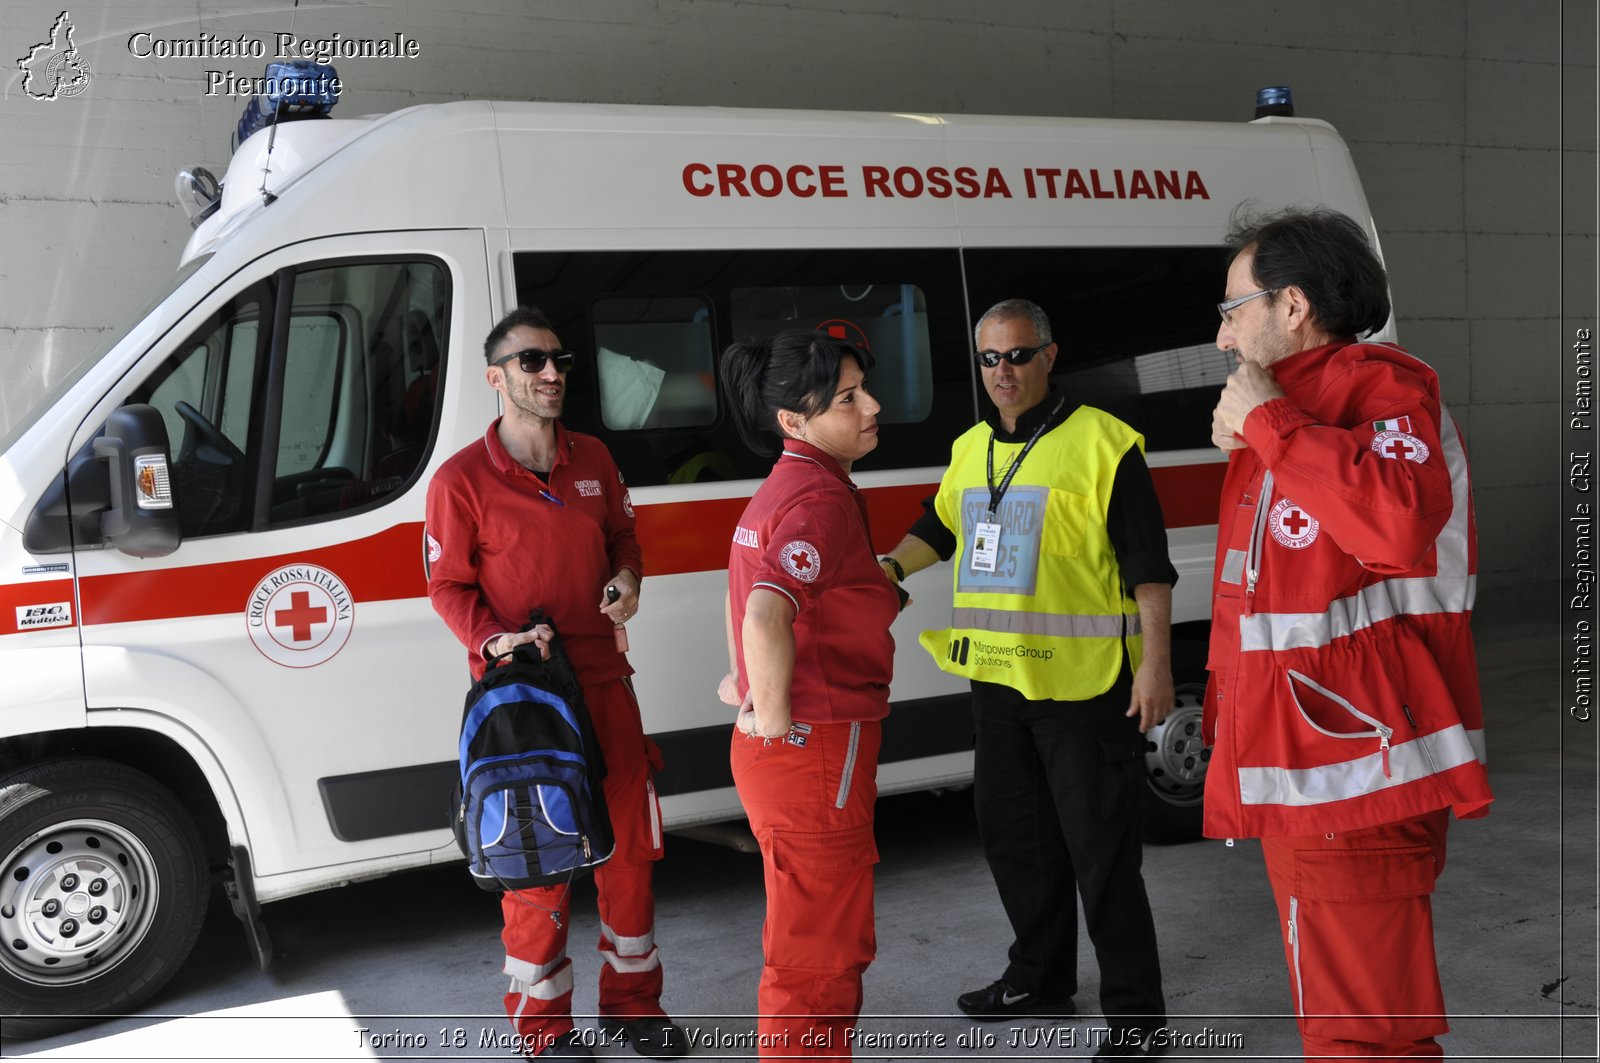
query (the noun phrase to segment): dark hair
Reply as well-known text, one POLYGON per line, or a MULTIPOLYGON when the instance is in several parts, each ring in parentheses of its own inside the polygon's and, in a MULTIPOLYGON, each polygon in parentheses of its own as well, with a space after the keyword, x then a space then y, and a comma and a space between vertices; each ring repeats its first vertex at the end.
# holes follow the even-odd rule
POLYGON ((545 315, 538 308, 528 307, 520 307, 513 310, 498 322, 489 333, 484 344, 485 363, 492 363, 496 349, 513 328, 521 326, 554 332, 553 328, 545 315))
POLYGON ((1301 289, 1310 304, 1314 323, 1330 335, 1353 337, 1378 330, 1388 321, 1391 307, 1385 270, 1361 226, 1347 215, 1328 208, 1289 209, 1263 214, 1246 214, 1241 206, 1235 211, 1226 240, 1232 258, 1249 251, 1254 279, 1263 289, 1278 290, 1292 285, 1301 289))
POLYGON ((746 338, 730 345, 721 356, 721 371, 739 434, 754 452, 771 456, 779 452, 784 435, 776 417, 781 409, 812 417, 825 411, 833 401, 845 357, 855 359, 865 374, 873 365, 871 353, 819 332, 791 331, 765 339, 746 338))

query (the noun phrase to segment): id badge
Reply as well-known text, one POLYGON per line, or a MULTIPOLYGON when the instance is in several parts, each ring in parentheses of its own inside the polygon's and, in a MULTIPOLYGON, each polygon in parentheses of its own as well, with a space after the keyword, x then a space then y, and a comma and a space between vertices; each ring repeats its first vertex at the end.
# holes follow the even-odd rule
POLYGON ((996 568, 1001 527, 998 523, 980 522, 975 526, 971 565, 972 570, 978 572, 993 573, 996 568))

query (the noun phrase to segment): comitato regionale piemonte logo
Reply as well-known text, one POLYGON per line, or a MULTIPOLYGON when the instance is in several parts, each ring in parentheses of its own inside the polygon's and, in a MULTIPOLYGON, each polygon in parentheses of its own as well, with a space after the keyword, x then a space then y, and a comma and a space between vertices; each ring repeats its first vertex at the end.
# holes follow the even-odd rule
POLYGON ((16 63, 23 76, 21 86, 27 96, 36 100, 50 101, 78 95, 87 89, 92 73, 88 63, 73 41, 74 28, 69 12, 63 10, 51 27, 49 39, 33 46, 16 63))

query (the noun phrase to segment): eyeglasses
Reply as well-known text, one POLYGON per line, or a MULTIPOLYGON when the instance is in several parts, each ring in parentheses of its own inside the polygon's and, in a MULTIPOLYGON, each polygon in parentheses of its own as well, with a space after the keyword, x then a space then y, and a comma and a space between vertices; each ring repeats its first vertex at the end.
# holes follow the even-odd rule
POLYGON ((1219 303, 1217 307, 1222 320, 1225 324, 1230 322, 1230 312, 1247 302, 1274 292, 1279 289, 1262 289, 1236 298, 1219 303))
POLYGON ((993 368, 1003 359, 1015 367, 1027 364, 1038 354, 1050 346, 1053 341, 1047 341, 1033 348, 1018 347, 1003 352, 985 349, 975 352, 976 359, 982 367, 993 368))
POLYGON ((537 348, 528 348, 502 357, 490 364, 495 367, 502 367, 514 359, 518 360, 520 371, 530 375, 542 371, 547 361, 553 361, 555 367, 558 372, 564 374, 572 369, 576 356, 572 350, 558 349, 548 351, 537 348))

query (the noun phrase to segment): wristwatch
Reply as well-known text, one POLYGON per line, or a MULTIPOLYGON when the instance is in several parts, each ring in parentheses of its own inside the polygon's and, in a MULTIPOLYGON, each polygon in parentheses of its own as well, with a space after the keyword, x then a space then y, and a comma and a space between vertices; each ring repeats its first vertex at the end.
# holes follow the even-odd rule
POLYGON ((887 563, 892 569, 895 575, 896 583, 903 582, 906 576, 904 569, 900 562, 891 555, 884 555, 879 558, 880 564, 887 563))

